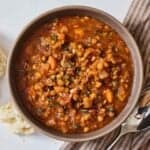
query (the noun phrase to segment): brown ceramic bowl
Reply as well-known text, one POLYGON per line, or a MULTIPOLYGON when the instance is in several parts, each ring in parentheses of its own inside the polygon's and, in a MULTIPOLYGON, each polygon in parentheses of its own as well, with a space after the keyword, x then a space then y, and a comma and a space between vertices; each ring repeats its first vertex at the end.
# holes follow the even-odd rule
POLYGON ((9 83, 11 92, 15 103, 18 107, 20 111, 24 116, 35 128, 49 136, 55 138, 59 140, 70 141, 84 141, 93 139, 104 136, 105 135, 113 130, 122 124, 126 119, 134 108, 138 100, 140 93, 142 85, 143 75, 143 70, 141 58, 138 47, 137 46, 134 40, 125 27, 118 21, 114 18, 108 14, 100 10, 93 8, 82 6, 70 6, 66 7, 63 7, 52 10, 45 13, 41 15, 37 18, 32 21, 23 31, 18 38, 15 44, 10 57, 9 62, 9 67, 8 71, 9 77, 9 83), (102 128, 95 131, 89 132, 91 133, 77 134, 63 134, 59 132, 49 128, 45 126, 40 122, 33 117, 32 115, 24 105, 20 99, 16 86, 15 79, 15 72, 14 65, 13 65, 19 56, 20 47, 24 41, 32 31, 40 25, 44 23, 48 20, 54 19, 54 18, 63 16, 67 16, 68 15, 85 15, 93 17, 97 19, 99 19, 108 24, 114 29, 115 29, 122 38, 125 41, 131 52, 134 68, 134 75, 132 89, 131 94, 128 100, 127 104, 121 113, 110 123, 102 128))

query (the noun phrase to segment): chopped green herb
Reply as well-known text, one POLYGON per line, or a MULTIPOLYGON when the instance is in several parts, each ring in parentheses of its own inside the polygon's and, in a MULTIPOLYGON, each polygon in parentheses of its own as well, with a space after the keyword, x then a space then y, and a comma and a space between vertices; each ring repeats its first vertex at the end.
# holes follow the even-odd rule
POLYGON ((51 104, 49 104, 49 108, 53 108, 53 105, 51 104))
POLYGON ((81 126, 78 124, 74 124, 73 128, 74 127, 76 129, 80 128, 81 126))
POLYGON ((109 105, 110 106, 107 106, 108 111, 113 112, 114 112, 114 110, 113 106, 109 105))
POLYGON ((66 87, 67 86, 71 83, 67 80, 66 82, 65 82, 66 87))
POLYGON ((48 101, 52 101, 53 99, 50 97, 47 98, 48 101))
POLYGON ((69 42, 65 42, 62 47, 62 48, 64 51, 68 51, 69 49, 69 42))
POLYGON ((56 34, 52 34, 51 37, 53 41, 54 39, 55 43, 58 39, 58 36, 56 34))
POLYGON ((75 65, 75 63, 74 62, 70 62, 70 67, 74 67, 75 65))
POLYGON ((47 86, 48 90, 53 90, 55 88, 52 86, 48 86, 48 88, 47 86))
POLYGON ((81 71, 81 67, 76 67, 75 69, 75 73, 79 75, 80 71, 81 71))
POLYGON ((73 82, 74 78, 71 76, 69 76, 69 80, 68 78, 69 83, 73 82))
POLYGON ((53 105, 56 106, 60 106, 60 105, 57 101, 53 101, 53 105))

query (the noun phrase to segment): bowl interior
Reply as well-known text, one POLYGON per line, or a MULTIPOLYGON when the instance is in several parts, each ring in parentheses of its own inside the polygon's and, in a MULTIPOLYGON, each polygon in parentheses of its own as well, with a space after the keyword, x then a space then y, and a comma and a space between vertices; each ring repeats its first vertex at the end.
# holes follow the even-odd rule
POLYGON ((9 77, 10 87, 14 100, 22 114, 30 121, 32 125, 48 135, 55 138, 60 140, 73 141, 83 141, 93 139, 104 135, 110 132, 114 129, 116 128, 126 119, 133 109, 138 99, 142 85, 143 73, 143 71, 141 59, 138 48, 135 42, 132 37, 124 27, 115 19, 111 16, 104 12, 96 9, 94 8, 79 6, 70 6, 68 7, 64 7, 52 10, 52 11, 47 12, 39 17, 37 18, 28 25, 18 38, 11 55, 10 57, 9 64, 9 77), (118 32, 118 33, 126 43, 129 48, 131 52, 134 68, 134 73, 132 89, 131 94, 128 100, 127 104, 121 113, 113 121, 104 127, 98 130, 89 133, 83 134, 63 134, 59 132, 49 128, 33 117, 24 104, 21 100, 15 84, 17 81, 15 77, 15 72, 14 65, 21 52, 20 50, 25 39, 32 34, 33 31, 41 25, 48 21, 59 17, 67 16, 69 15, 90 16, 99 19, 109 25, 118 32))

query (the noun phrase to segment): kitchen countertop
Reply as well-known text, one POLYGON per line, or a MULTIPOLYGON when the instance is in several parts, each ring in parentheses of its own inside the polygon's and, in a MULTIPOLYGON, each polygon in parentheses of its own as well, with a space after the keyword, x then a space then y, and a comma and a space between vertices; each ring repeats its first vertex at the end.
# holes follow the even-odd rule
MULTIPOLYGON (((62 6, 69 5, 84 5, 93 7, 101 9, 109 13, 120 21, 122 22, 132 1, 132 0, 96 0, 43 0, 45 1, 39 0, 12 0, 14 1, 6 0, 0 0, 0 47, 2 47, 5 51, 7 56, 11 50, 16 39, 19 34, 25 26, 28 23, 34 18, 38 16, 40 14, 50 9, 62 6)), ((36 149, 37 150, 46 149, 46 148, 54 150, 58 150, 63 143, 63 142, 55 140, 39 133, 36 133, 32 135, 28 136, 22 136, 16 135, 10 132, 6 126, 7 125, 1 124, 0 125, 0 149, 3 150, 32 150, 36 149)), ((6 76, 0 80, 0 105, 10 100, 11 100, 7 80, 7 73, 6 76)))

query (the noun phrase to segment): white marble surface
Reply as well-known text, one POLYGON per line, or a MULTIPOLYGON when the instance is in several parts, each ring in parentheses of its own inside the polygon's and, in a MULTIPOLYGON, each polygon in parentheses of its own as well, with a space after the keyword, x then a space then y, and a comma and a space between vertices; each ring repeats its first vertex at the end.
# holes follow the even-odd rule
MULTIPOLYGON (((115 17, 119 20, 122 21, 126 14, 130 4, 132 0, 0 0, 0 47, 4 48, 8 56, 10 52, 15 40, 25 25, 38 15, 50 9, 66 5, 85 5, 95 7, 103 10, 109 13, 115 17)), ((3 150, 35 150, 33 149, 40 150, 45 149, 54 150, 58 150, 61 145, 64 142, 57 141, 40 134, 36 133, 35 135, 29 136, 21 136, 15 135, 9 132, 9 131, 5 125, 0 124, 0 149, 3 150)), ((8 88, 7 80, 7 76, 0 80, 0 104, 1 104, 9 100, 10 100, 10 94, 8 88)))

